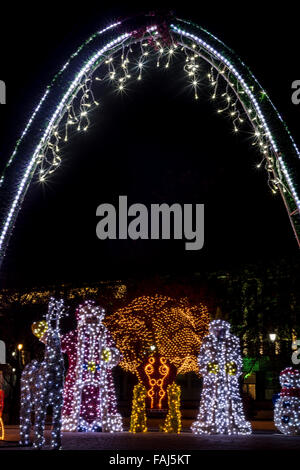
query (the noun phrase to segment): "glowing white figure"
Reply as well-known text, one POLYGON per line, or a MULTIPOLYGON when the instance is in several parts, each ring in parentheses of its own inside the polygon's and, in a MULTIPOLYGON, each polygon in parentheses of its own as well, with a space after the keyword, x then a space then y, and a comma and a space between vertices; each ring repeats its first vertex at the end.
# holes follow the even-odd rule
POLYGON ((274 413, 274 421, 278 430, 287 435, 300 435, 300 371, 291 367, 290 367, 283 370, 280 374, 280 384, 282 388, 281 390, 279 399, 276 401, 274 413))
POLYGON ((230 333, 230 324, 222 320, 215 320, 210 323, 209 333, 203 340, 198 359, 199 369, 203 379, 203 386, 199 411, 197 419, 192 425, 191 430, 196 434, 249 434, 252 432, 250 422, 246 421, 239 389, 239 377, 242 372, 242 360, 240 352, 240 348, 239 339, 230 333))

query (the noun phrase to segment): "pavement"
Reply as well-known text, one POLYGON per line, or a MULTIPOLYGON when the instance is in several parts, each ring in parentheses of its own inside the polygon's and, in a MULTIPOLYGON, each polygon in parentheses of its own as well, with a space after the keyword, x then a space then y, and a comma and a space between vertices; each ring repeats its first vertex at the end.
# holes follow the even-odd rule
MULTIPOLYGON (((286 436, 277 432, 272 429, 257 429, 257 426, 253 426, 254 430, 253 434, 248 436, 237 436, 215 435, 205 436, 193 435, 188 429, 184 429, 182 433, 178 435, 152 431, 145 433, 132 434, 127 431, 120 433, 90 433, 64 432, 62 439, 62 449, 71 451, 78 450, 134 451, 144 450, 147 451, 172 451, 223 450, 243 450, 247 451, 254 450, 274 450, 278 451, 285 450, 300 450, 300 436, 286 436)), ((5 426, 5 440, 0 441, 0 450, 32 450, 32 448, 26 448, 19 446, 19 428, 16 426, 5 426)), ((45 450, 49 449, 50 433, 49 425, 45 431, 46 443, 45 450)))

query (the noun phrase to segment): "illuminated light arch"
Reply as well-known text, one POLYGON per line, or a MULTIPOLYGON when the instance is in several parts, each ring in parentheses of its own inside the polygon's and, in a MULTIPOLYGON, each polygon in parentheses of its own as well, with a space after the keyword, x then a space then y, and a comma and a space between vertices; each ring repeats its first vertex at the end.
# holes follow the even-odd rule
POLYGON ((37 173, 41 182, 59 166, 61 160, 60 143, 68 141, 70 128, 75 125, 79 131, 87 129, 91 109, 98 104, 94 97, 92 86, 96 79, 95 72, 107 65, 109 78, 117 83, 120 91, 124 88, 131 75, 128 56, 132 48, 139 47, 140 59, 137 66, 139 80, 142 75, 142 69, 145 57, 149 54, 156 57, 156 64, 168 68, 173 53, 179 52, 185 55, 185 69, 195 92, 195 98, 198 98, 199 72, 199 60, 206 64, 208 68, 207 78, 212 89, 212 99, 217 98, 226 104, 217 112, 231 115, 236 133, 245 116, 253 128, 254 143, 262 155, 268 177, 268 183, 272 191, 281 193, 297 242, 300 247, 300 201, 298 191, 293 179, 293 171, 300 158, 300 153, 286 125, 265 91, 242 61, 226 46, 217 38, 192 22, 176 18, 170 14, 164 17, 151 13, 116 22, 88 38, 69 59, 53 79, 37 106, 19 139, 0 179, 1 195, 0 263, 2 262, 16 219, 33 176, 37 173), (120 70, 115 68, 113 60, 120 53, 122 62, 120 70), (224 92, 218 94, 218 88, 224 92))

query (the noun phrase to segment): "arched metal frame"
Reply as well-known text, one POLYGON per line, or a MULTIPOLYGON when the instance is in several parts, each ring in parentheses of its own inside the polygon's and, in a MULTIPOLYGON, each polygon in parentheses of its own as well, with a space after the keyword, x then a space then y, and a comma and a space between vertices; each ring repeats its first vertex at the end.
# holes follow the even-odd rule
POLYGON ((115 23, 91 36, 71 57, 54 78, 33 113, 19 140, 0 180, 1 221, 0 244, 0 264, 2 261, 18 214, 28 188, 35 173, 45 147, 77 95, 84 87, 83 83, 87 81, 109 56, 116 54, 122 49, 147 38, 165 39, 166 31, 173 43, 189 51, 193 51, 196 46, 198 56, 205 60, 227 83, 243 109, 255 132, 260 128, 263 135, 261 142, 267 170, 272 176, 272 183, 282 196, 297 241, 300 248, 300 201, 297 189, 293 179, 294 168, 299 164, 300 153, 294 141, 280 115, 264 90, 243 62, 227 47, 218 39, 202 28, 190 22, 169 16, 164 18, 151 14, 139 16, 115 23))

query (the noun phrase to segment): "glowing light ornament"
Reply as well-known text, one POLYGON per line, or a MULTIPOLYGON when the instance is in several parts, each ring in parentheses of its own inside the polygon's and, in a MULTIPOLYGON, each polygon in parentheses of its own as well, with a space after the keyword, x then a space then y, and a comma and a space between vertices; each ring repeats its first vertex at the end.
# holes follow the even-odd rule
POLYGON ((33 323, 31 328, 34 335, 40 339, 41 340, 46 333, 48 329, 48 325, 46 321, 44 320, 41 321, 33 323))
POLYGON ((289 366, 280 373, 280 383, 282 388, 281 390, 279 399, 276 401, 274 413, 274 419, 275 425, 280 432, 287 435, 300 435, 300 371, 289 366))
POLYGON ((66 379, 64 392, 63 421, 63 430, 69 431, 116 432, 122 431, 122 417, 117 411, 117 407, 112 372, 112 368, 116 366, 120 360, 120 354, 114 343, 112 338, 102 322, 105 313, 104 309, 98 306, 92 301, 87 300, 76 309, 77 329, 66 334, 62 339, 62 350, 68 354, 69 367, 66 379))
POLYGON ((210 323, 209 333, 203 340, 198 359, 199 370, 203 377, 203 386, 200 403, 199 413, 196 421, 192 425, 191 430, 196 434, 251 434, 251 424, 245 419, 243 407, 239 389, 239 377, 242 372, 242 360, 240 352, 240 348, 239 339, 230 333, 230 324, 222 320, 215 320, 210 323))
POLYGON ((63 402, 64 368, 64 362, 61 350, 60 333, 59 325, 61 317, 65 312, 63 300, 56 300, 51 297, 48 307, 48 312, 46 315, 47 329, 47 333, 45 337, 45 352, 44 359, 41 363, 35 360, 28 364, 24 369, 21 378, 21 400, 20 423, 20 445, 25 446, 30 446, 31 411, 34 411, 35 415, 33 447, 39 449, 45 444, 44 433, 45 422, 47 407, 52 405, 52 421, 51 444, 52 449, 59 449, 61 446, 61 413, 63 402))

